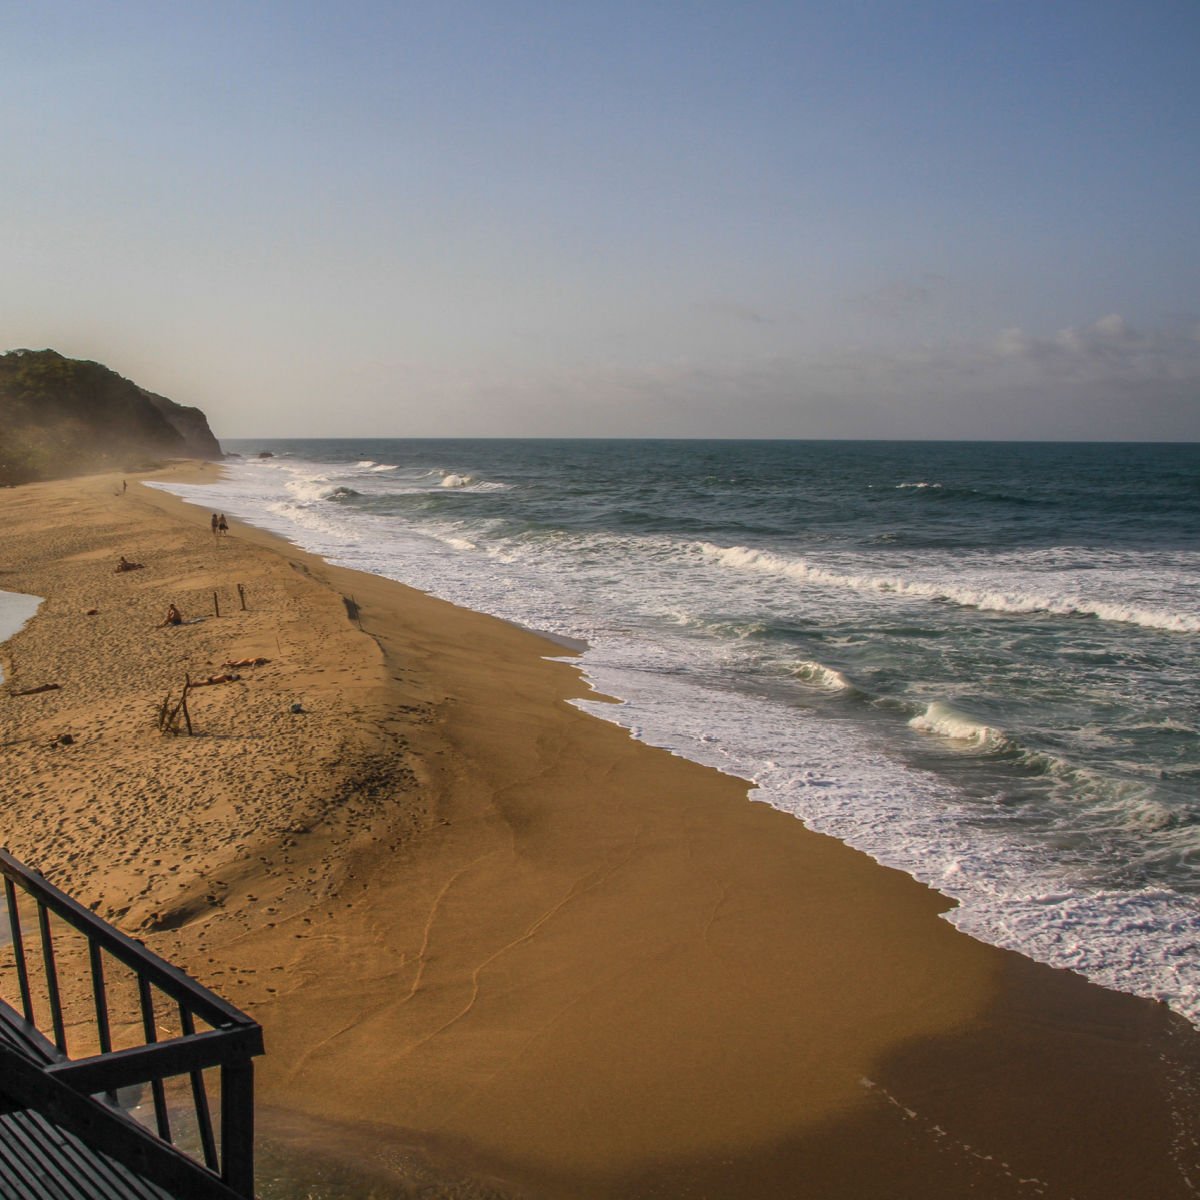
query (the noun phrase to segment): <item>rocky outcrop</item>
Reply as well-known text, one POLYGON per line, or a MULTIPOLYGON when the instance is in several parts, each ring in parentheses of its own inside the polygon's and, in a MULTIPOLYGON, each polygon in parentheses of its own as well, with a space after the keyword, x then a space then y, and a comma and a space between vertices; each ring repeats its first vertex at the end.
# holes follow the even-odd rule
POLYGON ((149 392, 96 362, 68 359, 52 350, 21 350, 0 355, 0 484, 13 484, 109 469, 131 470, 174 458, 220 459, 223 455, 203 412, 149 392))

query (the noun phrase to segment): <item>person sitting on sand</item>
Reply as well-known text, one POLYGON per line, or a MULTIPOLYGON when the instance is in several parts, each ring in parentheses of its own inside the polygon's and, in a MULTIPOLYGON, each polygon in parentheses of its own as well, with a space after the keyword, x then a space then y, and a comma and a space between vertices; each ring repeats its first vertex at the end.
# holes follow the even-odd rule
POLYGON ((122 554, 115 569, 115 573, 120 573, 139 569, 143 569, 143 564, 129 561, 122 554))
POLYGON ((173 602, 168 608, 165 618, 162 623, 163 626, 173 625, 174 626, 181 625, 184 620, 180 611, 173 602))

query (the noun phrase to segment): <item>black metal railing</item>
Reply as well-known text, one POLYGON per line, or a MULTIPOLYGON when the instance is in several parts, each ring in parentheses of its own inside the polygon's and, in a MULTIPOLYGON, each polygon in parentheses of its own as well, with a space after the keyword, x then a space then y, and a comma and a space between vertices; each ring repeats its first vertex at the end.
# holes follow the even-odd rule
POLYGON ((19 1007, 0 1002, 7 1015, 0 1032, 7 1039, 6 1060, 14 1048, 40 1068, 42 1079, 29 1087, 44 1097, 58 1096, 63 1111, 73 1109, 59 1085, 114 1109, 121 1088, 150 1087, 155 1131, 144 1130, 175 1152, 165 1080, 183 1079, 199 1148, 188 1152, 211 1178, 237 1197, 254 1196, 253 1057, 263 1052, 261 1027, 245 1014, 104 921, 4 851, 0 851, 19 1007), (114 1049, 113 983, 107 968, 114 962, 122 967, 120 1030, 135 1044, 114 1049), (219 1071, 218 1122, 215 1127, 204 1071, 219 1071), (57 921, 79 934, 66 956, 54 941, 57 921), (69 1055, 68 1030, 92 1051, 73 1059, 69 1055), (31 904, 36 910, 36 934, 22 921, 31 904), (75 969, 65 993, 59 967, 75 969), (73 998, 70 1025, 64 998, 73 998), (87 967, 80 960, 86 946, 87 967))

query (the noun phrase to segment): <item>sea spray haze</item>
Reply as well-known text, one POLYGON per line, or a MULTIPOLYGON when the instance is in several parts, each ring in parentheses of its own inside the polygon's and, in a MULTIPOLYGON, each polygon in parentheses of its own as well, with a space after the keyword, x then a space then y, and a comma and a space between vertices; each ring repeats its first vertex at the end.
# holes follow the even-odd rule
POLYGON ((584 706, 655 744, 754 781, 755 796, 937 887, 961 902, 948 918, 975 935, 1128 991, 1161 998, 1200 1022, 1200 446, 1174 445, 582 441, 236 441, 225 448, 242 453, 216 485, 169 487, 191 501, 273 530, 328 559, 405 582, 464 605, 587 644, 582 666, 596 687, 626 703, 584 706))

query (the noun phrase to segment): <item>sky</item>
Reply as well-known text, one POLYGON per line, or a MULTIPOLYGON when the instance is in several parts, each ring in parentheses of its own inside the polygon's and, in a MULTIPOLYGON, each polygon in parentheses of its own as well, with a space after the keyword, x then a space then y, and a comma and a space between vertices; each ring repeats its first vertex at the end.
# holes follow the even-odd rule
POLYGON ((509 2, 169 3, 0 0, 0 349, 43 348, 102 362, 143 387, 204 410, 217 437, 634 436, 1200 440, 1200 4, 1193 0, 875 0, 871 2, 509 2))

